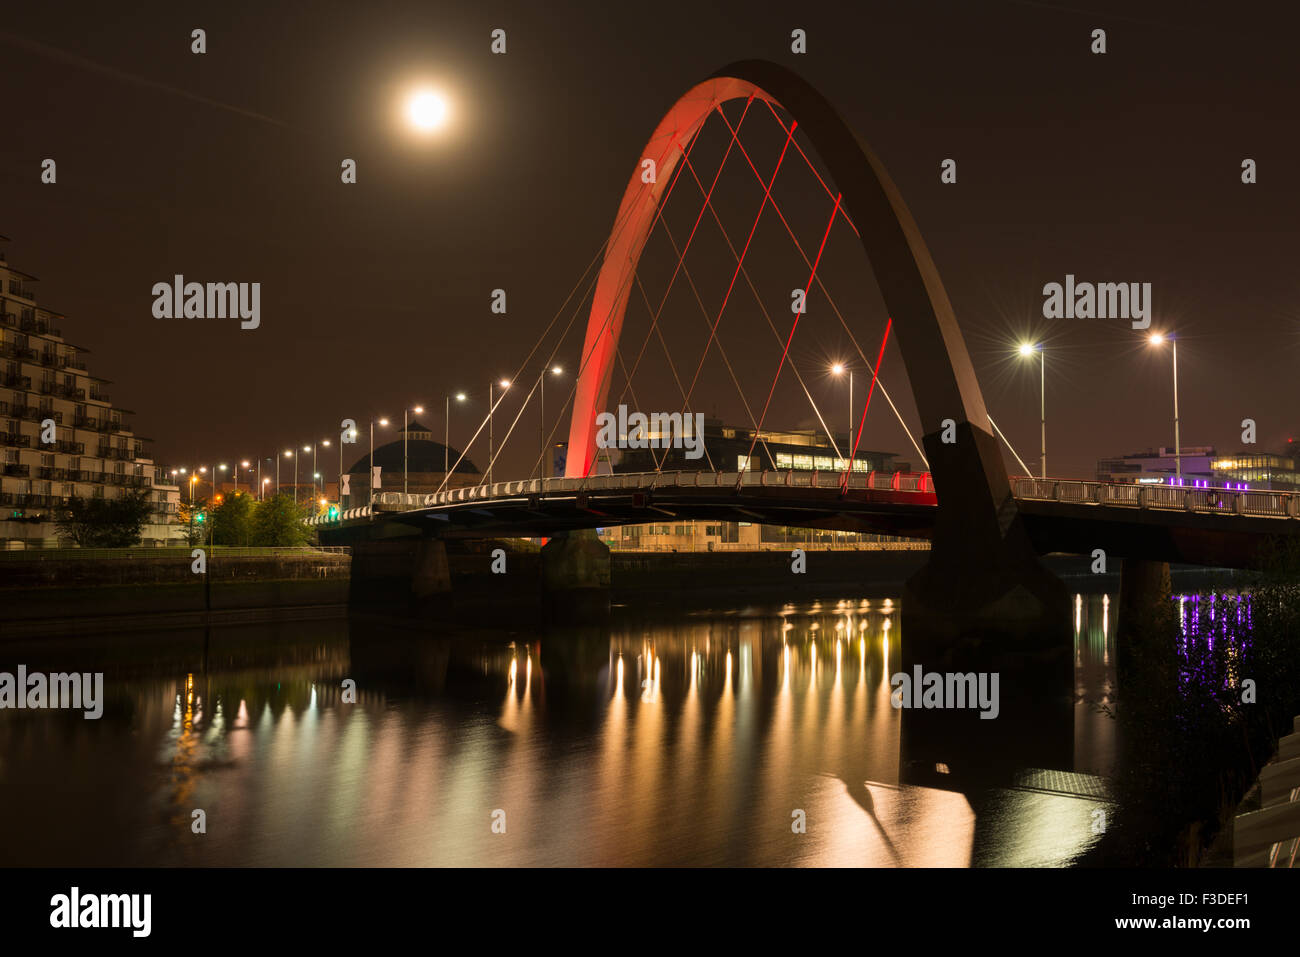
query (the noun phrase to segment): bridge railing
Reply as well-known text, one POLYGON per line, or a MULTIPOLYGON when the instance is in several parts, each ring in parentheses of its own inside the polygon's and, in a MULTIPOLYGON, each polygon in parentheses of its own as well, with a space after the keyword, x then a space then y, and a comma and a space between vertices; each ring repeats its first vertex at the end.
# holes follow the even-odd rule
POLYGON ((1300 518, 1300 497, 1297 493, 1261 490, 1239 490, 1161 485, 1118 484, 1018 478, 1013 483, 1014 494, 1018 499, 1050 501, 1077 504, 1090 504, 1213 514, 1246 515, 1258 517, 1300 518))
MULTIPOLYGON (((648 473, 619 473, 578 478, 549 478, 518 480, 451 489, 429 494, 376 492, 371 505, 346 510, 340 519, 370 518, 373 512, 426 508, 545 495, 622 490, 653 490, 659 488, 735 488, 770 487, 833 489, 844 488, 844 474, 837 471, 755 470, 747 471, 683 471, 648 473)), ((1202 513, 1300 519, 1300 493, 1257 490, 1237 490, 1179 486, 1122 484, 1018 477, 1012 480, 1013 492, 1018 499, 1202 513)), ((848 489, 887 490, 934 495, 934 486, 930 473, 874 472, 849 474, 848 489)), ((315 518, 309 524, 331 524, 328 518, 315 518)))

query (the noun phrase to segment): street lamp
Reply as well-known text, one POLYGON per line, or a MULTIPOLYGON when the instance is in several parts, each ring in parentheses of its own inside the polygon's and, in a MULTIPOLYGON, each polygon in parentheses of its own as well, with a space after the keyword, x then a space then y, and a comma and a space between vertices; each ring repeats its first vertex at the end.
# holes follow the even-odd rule
POLYGON ((423 407, 418 405, 409 410, 404 408, 403 413, 404 424, 403 429, 403 495, 407 495, 408 489, 408 411, 413 411, 417 414, 423 414, 423 407))
MULTIPOLYGON (((542 473, 541 477, 545 479, 545 457, 546 441, 544 431, 544 384, 546 371, 539 375, 539 442, 541 459, 539 464, 542 473)), ((557 365, 549 370, 550 374, 558 377, 563 374, 563 369, 557 365)))
MULTIPOLYGON (((322 446, 326 448, 330 447, 331 443, 329 439, 323 439, 318 443, 322 446)), ((320 480, 321 486, 321 491, 324 492, 324 480, 322 475, 320 480)), ((314 461, 314 468, 315 466, 315 459, 314 461)))
POLYGON ((852 462, 848 459, 852 456, 854 427, 853 420, 853 371, 841 363, 835 363, 831 369, 832 375, 839 377, 848 371, 848 397, 849 421, 848 444, 849 453, 846 459, 848 471, 852 471, 852 462))
POLYGON ((499 383, 489 383, 489 454, 486 478, 486 484, 490 485, 492 481, 491 475, 492 471, 494 437, 493 432, 494 425, 493 420, 494 407, 493 390, 498 384, 503 394, 510 386, 510 381, 502 378, 499 383))
POLYGON ((1031 356, 1037 351, 1040 358, 1040 445, 1041 479, 1046 480, 1045 418, 1045 352, 1041 343, 1022 343, 1017 350, 1022 358, 1031 356))
POLYGON ((1181 458, 1179 428, 1178 386, 1177 371, 1177 342, 1174 334, 1164 335, 1158 333, 1153 333, 1147 339, 1152 346, 1158 347, 1167 339, 1172 345, 1173 388, 1176 478, 1177 484, 1181 484, 1181 458))
MULTIPOLYGON (((276 488, 277 495, 279 495, 281 490, 280 471, 280 460, 277 456, 277 465, 276 488)), ((284 458, 287 458, 294 454, 293 450, 285 450, 284 454, 284 458)), ((295 490, 295 502, 296 500, 296 488, 295 490)), ((295 483, 296 481, 296 474, 295 476, 295 483)))
MULTIPOLYGON (((368 462, 370 471, 368 481, 368 488, 370 495, 370 500, 373 504, 374 480, 374 466, 373 462, 374 448, 374 429, 376 421, 373 417, 370 421, 370 454, 368 462)), ((378 420, 378 424, 382 427, 386 427, 388 423, 387 417, 383 417, 378 420)))
MULTIPOLYGON (((444 478, 443 483, 446 484, 449 470, 449 432, 450 410, 450 402, 452 397, 449 394, 446 398, 445 423, 444 460, 444 478)), ((454 395, 457 402, 462 402, 466 400, 467 396, 464 392, 459 392, 454 395)))

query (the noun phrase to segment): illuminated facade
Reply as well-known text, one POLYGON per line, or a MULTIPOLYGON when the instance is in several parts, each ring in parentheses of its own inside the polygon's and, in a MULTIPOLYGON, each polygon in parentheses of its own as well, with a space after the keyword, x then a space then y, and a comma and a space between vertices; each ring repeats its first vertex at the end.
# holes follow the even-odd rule
POLYGON ((1290 491, 1300 490, 1300 478, 1295 457, 1265 452, 1241 452, 1230 455, 1218 455, 1212 446, 1194 446, 1181 449, 1181 483, 1178 477, 1173 448, 1165 448, 1098 460, 1097 481, 1128 484, 1181 485, 1193 487, 1290 491))

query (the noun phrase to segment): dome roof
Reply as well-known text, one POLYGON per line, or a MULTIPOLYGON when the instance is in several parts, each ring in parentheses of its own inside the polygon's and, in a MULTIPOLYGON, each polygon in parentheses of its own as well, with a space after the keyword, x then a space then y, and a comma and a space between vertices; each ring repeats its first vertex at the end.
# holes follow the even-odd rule
MULTIPOLYGON (((406 455, 406 468, 409 473, 443 473, 445 461, 450 463, 455 474, 467 474, 478 475, 479 471, 472 461, 465 457, 458 466, 454 465, 461 454, 459 450, 431 440, 412 438, 407 442, 406 455)), ((404 459, 403 442, 401 438, 374 449, 374 464, 382 468, 383 474, 402 473, 404 459)), ((356 460, 347 470, 349 474, 368 474, 371 465, 369 452, 356 460)))

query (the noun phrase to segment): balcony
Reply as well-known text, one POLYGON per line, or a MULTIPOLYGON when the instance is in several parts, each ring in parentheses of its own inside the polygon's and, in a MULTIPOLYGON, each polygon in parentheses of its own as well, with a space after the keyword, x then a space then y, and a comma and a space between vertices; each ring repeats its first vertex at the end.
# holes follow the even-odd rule
POLYGON ((60 440, 55 443, 55 450, 60 453, 79 455, 85 454, 85 447, 84 443, 60 440))
POLYGON ((23 390, 30 390, 31 385, 31 381, 30 377, 17 375, 4 375, 3 382, 4 387, 13 388, 23 390))
POLYGON ((59 359, 59 366, 62 368, 68 368, 86 371, 87 367, 85 362, 70 356, 61 356, 59 359))
POLYGON ((39 361, 41 365, 51 367, 57 365, 58 357, 55 353, 48 351, 44 351, 39 354, 39 361))
POLYGON ((11 432, 0 432, 0 447, 21 448, 30 448, 31 437, 29 436, 11 432))
POLYGON ((18 477, 26 478, 30 477, 30 466, 25 464, 7 464, 3 466, 5 476, 18 477))
POLYGON ((74 428, 98 431, 106 431, 106 424, 104 420, 92 417, 78 415, 74 417, 73 424, 74 428))
POLYGON ((129 461, 142 455, 143 451, 142 447, 130 448, 118 448, 102 445, 98 447, 97 456, 101 458, 118 460, 123 461, 129 461))
POLYGON ((93 401, 108 403, 112 401, 108 395, 95 389, 91 389, 89 393, 89 399, 93 401))
POLYGON ((31 421, 39 421, 41 417, 41 411, 37 406, 25 405, 20 406, 14 405, 10 414, 12 418, 16 418, 31 421))
POLYGON ((43 466, 38 468, 38 478, 43 480, 64 481, 68 479, 69 473, 67 469, 43 466))
POLYGON ((10 279, 8 282, 8 294, 35 301, 34 293, 29 289, 23 286, 20 282, 10 279))

